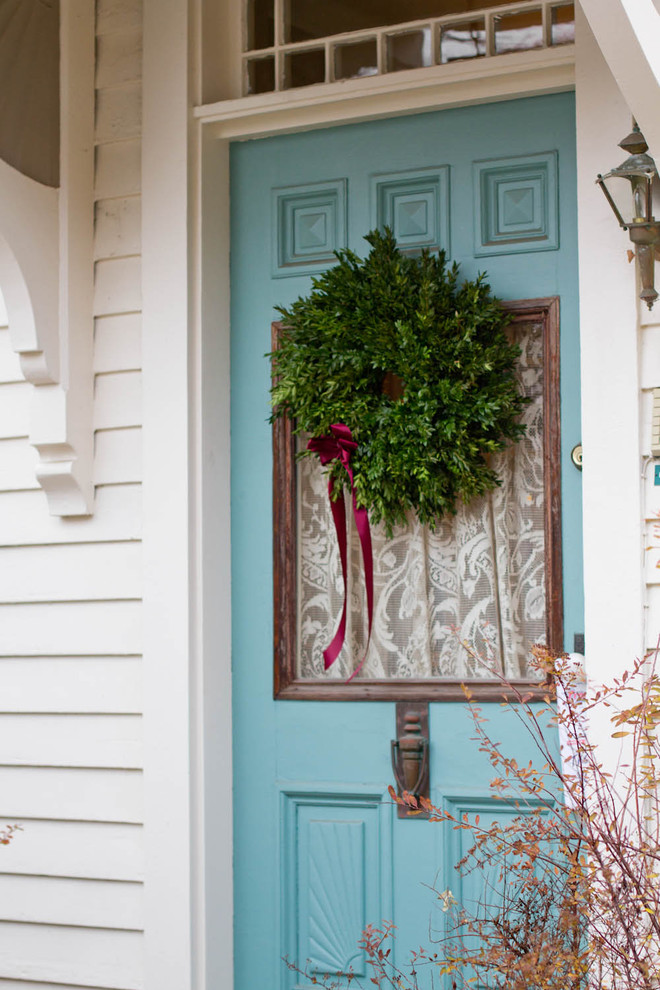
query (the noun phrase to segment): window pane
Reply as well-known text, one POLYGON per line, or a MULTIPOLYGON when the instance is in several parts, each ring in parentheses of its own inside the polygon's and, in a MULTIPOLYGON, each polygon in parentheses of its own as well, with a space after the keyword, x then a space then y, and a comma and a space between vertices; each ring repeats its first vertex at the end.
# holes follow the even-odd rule
POLYGON ((335 79, 342 79, 360 77, 377 74, 377 45, 375 39, 371 39, 350 44, 337 45, 335 49, 335 79))
POLYGON ((457 60, 483 56, 486 52, 486 40, 485 27, 483 19, 456 23, 442 28, 440 42, 440 60, 442 64, 457 60))
POLYGON ((313 49, 287 55, 285 61, 285 88, 294 88, 324 82, 325 78, 325 49, 313 49))
POLYGON ((495 50, 497 54, 509 52, 526 50, 543 47, 542 16, 540 8, 520 13, 503 14, 495 19, 495 50))
POLYGON ((367 29, 452 14, 467 13, 487 7, 499 7, 511 0, 405 0, 352 0, 346 3, 339 0, 290 0, 289 5, 286 30, 286 41, 302 41, 347 32, 367 29))
MULTIPOLYGON (((509 332, 521 349, 518 383, 529 401, 521 417, 528 430, 519 443, 492 457, 502 485, 486 496, 458 506, 456 515, 442 520, 435 532, 420 525, 412 513, 406 526, 396 526, 392 538, 386 537, 383 525, 372 526, 375 598, 378 620, 374 626, 367 661, 356 682, 373 679, 438 679, 490 678, 497 669, 514 679, 531 676, 528 664, 531 644, 546 640, 544 433, 544 324, 533 320, 516 323, 509 332), (498 571, 504 562, 506 579, 498 571)), ((365 595, 359 539, 349 511, 348 544, 349 577, 346 643, 335 663, 326 672, 322 652, 332 639, 342 607, 344 592, 337 540, 327 493, 327 479, 316 458, 303 458, 297 464, 297 676, 320 681, 348 679, 366 646, 365 595)))
POLYGON ((391 72, 428 66, 432 64, 432 48, 430 27, 421 30, 417 30, 389 36, 387 40, 387 59, 388 71, 391 72))
POLYGON ((274 45, 274 23, 273 0, 249 0, 247 7, 247 51, 271 47, 274 45))
POLYGON ((575 39, 575 23, 574 4, 570 3, 552 8, 551 17, 551 45, 557 45, 574 43, 575 39))
POLYGON ((275 90, 275 67, 274 58, 271 56, 263 59, 251 59, 248 63, 247 69, 248 77, 248 94, 255 94, 269 92, 275 90))

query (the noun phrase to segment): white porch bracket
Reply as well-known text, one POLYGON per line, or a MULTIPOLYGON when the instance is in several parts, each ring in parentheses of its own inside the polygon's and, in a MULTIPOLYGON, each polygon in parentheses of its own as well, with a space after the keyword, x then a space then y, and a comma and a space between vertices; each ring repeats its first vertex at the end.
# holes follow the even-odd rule
POLYGON ((650 153, 660 161, 660 119, 657 109, 660 98, 660 14, 653 0, 580 0, 581 6, 591 29, 625 100, 637 120, 649 146, 650 153))
POLYGON ((0 160, 0 285, 6 304, 12 348, 18 353, 23 374, 33 388, 29 440, 38 453, 36 477, 47 496, 50 514, 59 516, 90 515, 93 505, 92 463, 93 459, 93 230, 94 20, 93 5, 84 0, 69 0, 60 7, 60 189, 44 186, 0 160))

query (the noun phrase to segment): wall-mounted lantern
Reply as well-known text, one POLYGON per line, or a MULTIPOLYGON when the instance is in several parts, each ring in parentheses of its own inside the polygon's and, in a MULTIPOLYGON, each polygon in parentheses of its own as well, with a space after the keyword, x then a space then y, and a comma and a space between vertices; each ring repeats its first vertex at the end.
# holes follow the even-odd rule
POLYGON ((630 239, 635 245, 642 285, 641 297, 650 310, 658 296, 654 286, 654 258, 655 248, 660 242, 660 222, 655 220, 653 213, 653 198, 654 186, 658 181, 658 173, 653 158, 647 154, 648 146, 637 124, 633 120, 633 130, 618 145, 630 155, 622 164, 604 175, 598 175, 597 180, 622 228, 628 230, 630 239))

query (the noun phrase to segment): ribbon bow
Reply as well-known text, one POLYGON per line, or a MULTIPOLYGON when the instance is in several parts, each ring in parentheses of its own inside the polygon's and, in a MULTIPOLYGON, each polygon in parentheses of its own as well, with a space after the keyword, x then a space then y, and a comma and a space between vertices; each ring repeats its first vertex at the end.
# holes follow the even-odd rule
MULTIPOLYGON (((350 479, 354 517, 361 546, 364 566, 368 617, 368 636, 364 656, 348 679, 352 680, 362 668, 367 656, 372 628, 373 610, 373 562, 370 529, 367 509, 357 505, 353 474, 350 464, 351 457, 358 445, 353 439, 350 428, 342 423, 330 425, 330 434, 310 439, 306 449, 318 453, 323 467, 337 459, 344 465, 350 479)), ((332 641, 323 653, 326 670, 333 664, 342 649, 345 639, 347 603, 347 547, 345 498, 333 499, 333 482, 330 478, 328 485, 330 504, 338 540, 344 585, 344 600, 340 621, 332 641)))

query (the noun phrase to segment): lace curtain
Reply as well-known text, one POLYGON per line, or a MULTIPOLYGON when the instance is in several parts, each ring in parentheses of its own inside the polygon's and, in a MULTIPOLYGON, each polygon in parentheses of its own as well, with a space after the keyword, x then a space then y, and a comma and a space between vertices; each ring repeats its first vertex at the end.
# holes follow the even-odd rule
MULTIPOLYGON (((391 539, 386 538, 382 526, 372 526, 374 561, 374 622, 368 656, 359 679, 439 679, 492 678, 498 669, 511 678, 527 678, 531 644, 545 640, 544 498, 543 451, 543 324, 534 322, 516 324, 510 332, 522 351, 518 364, 519 387, 530 400, 523 413, 527 433, 520 442, 492 458, 502 485, 487 496, 458 507, 456 515, 442 521, 435 531, 420 525, 412 512, 406 526, 397 527, 391 539)), ((327 496, 327 483, 316 457, 300 461, 297 469, 298 611, 298 676, 317 680, 346 679, 363 656, 366 638, 366 604, 359 543, 350 512, 348 612, 346 644, 334 665, 325 673, 322 652, 334 635, 344 597, 338 547, 327 496)))

